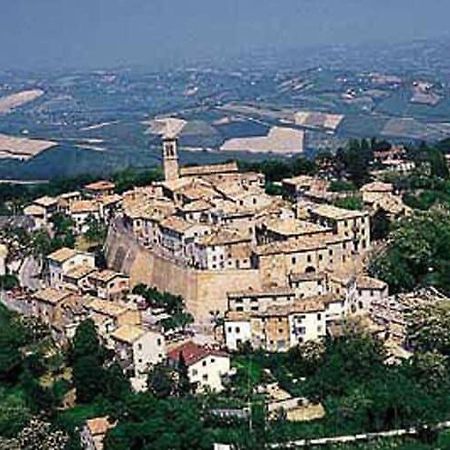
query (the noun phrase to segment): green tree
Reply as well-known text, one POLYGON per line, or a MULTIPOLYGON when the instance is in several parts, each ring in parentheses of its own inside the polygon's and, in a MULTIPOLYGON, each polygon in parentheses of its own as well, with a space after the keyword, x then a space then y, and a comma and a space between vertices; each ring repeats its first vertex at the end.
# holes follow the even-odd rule
POLYGON ((177 365, 178 380, 177 385, 177 393, 181 396, 185 396, 191 394, 193 389, 193 385, 192 385, 189 377, 188 368, 184 358, 184 355, 180 352, 177 365))
POLYGON ((383 208, 379 208, 371 218, 370 226, 371 230, 371 238, 376 241, 383 240, 387 238, 390 230, 391 225, 391 221, 388 216, 386 212, 383 208))
POLYGON ((150 371, 148 375, 147 385, 149 390, 156 398, 161 399, 167 398, 174 392, 175 388, 174 378, 172 370, 164 364, 156 364, 150 371))
POLYGON ((77 329, 74 337, 71 355, 73 363, 73 380, 77 395, 78 402, 87 403, 93 401, 99 394, 103 393, 104 386, 104 374, 103 365, 105 357, 105 352, 99 342, 95 325, 91 318, 81 323, 77 329))
POLYGON ((103 393, 104 383, 104 375, 103 368, 97 356, 92 355, 90 356, 85 356, 77 358, 74 362, 73 367, 73 382, 76 390, 77 400, 81 403, 89 403, 95 400, 100 395, 103 393))
POLYGON ((104 394, 106 398, 112 401, 117 401, 121 400, 130 393, 131 389, 130 381, 124 374, 122 369, 118 363, 114 361, 104 372, 104 394))

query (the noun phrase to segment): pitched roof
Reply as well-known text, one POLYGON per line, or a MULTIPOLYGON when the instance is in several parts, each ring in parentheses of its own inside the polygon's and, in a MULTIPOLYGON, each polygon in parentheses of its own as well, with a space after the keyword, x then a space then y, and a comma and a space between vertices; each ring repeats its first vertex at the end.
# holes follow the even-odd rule
POLYGON ((73 294, 71 291, 61 290, 53 288, 45 288, 34 293, 33 296, 34 299, 38 300, 55 305, 59 303, 73 294))
POLYGON ((86 425, 89 430, 90 434, 93 436, 105 435, 109 429, 113 428, 116 425, 109 422, 109 418, 107 416, 103 417, 99 417, 91 419, 86 420, 86 425))
POLYGON ((366 276, 358 276, 356 279, 356 284, 358 288, 367 289, 378 290, 382 290, 386 288, 387 284, 384 282, 375 278, 370 277, 366 276))
POLYGON ((95 182, 88 184, 84 186, 84 189, 88 190, 97 191, 110 190, 115 188, 115 184, 112 182, 105 180, 100 180, 95 182))
POLYGON ((191 176, 196 176, 209 175, 223 173, 227 173, 238 172, 239 170, 237 163, 234 161, 229 163, 215 164, 198 166, 186 167, 182 167, 180 170, 180 174, 182 177, 191 176))
POLYGON ((33 203, 43 207, 47 207, 56 205, 58 203, 58 199, 53 197, 48 196, 44 196, 34 200, 33 203))
POLYGON ((93 213, 98 211, 99 209, 99 205, 96 201, 92 200, 80 200, 73 202, 70 207, 70 213, 74 214, 81 213, 93 213))
POLYGON ((104 315, 111 317, 117 317, 123 314, 130 309, 125 305, 116 303, 98 298, 94 298, 87 304, 87 308, 98 313, 104 315))
POLYGON ((202 237, 199 241, 200 244, 206 246, 225 245, 234 244, 242 242, 248 242, 251 240, 250 236, 246 235, 241 232, 237 230, 233 230, 224 228, 220 228, 215 230, 212 234, 202 237))
POLYGON ((192 224, 179 217, 175 216, 170 216, 160 222, 160 226, 177 232, 178 233, 182 234, 186 231, 193 226, 192 224))
POLYGON ((265 225, 267 229, 279 234, 291 236, 295 236, 308 234, 325 233, 330 229, 305 220, 293 219, 282 220, 278 219, 268 221, 265 225))
POLYGON ((148 331, 141 327, 133 325, 123 325, 114 331, 110 336, 112 338, 119 341, 131 344, 135 342, 138 339, 145 335, 148 331))
POLYGON ((377 182, 372 182, 366 184, 361 187, 361 192, 386 192, 388 193, 393 191, 393 186, 391 183, 377 182))
POLYGON ((75 256, 78 254, 76 250, 65 247, 63 247, 48 255, 47 258, 53 261, 55 261, 59 263, 62 263, 75 256))
POLYGON ((83 264, 74 267, 67 272, 64 276, 65 277, 71 278, 77 280, 81 279, 95 271, 96 271, 96 268, 83 264))
POLYGON ((113 271, 113 270, 106 269, 104 270, 97 270, 89 275, 89 278, 94 280, 97 281, 104 282, 108 282, 113 279, 120 276, 121 277, 128 278, 128 276, 120 272, 113 271))
POLYGON ((222 352, 204 347, 198 345, 191 341, 189 341, 171 350, 168 354, 168 358, 174 361, 178 362, 181 354, 182 354, 184 359, 187 366, 190 366, 205 358, 205 357, 214 355, 227 357, 228 355, 222 352))
POLYGON ((254 289, 250 288, 246 290, 232 291, 227 293, 228 298, 237 298, 246 296, 249 297, 253 297, 276 296, 286 296, 295 295, 295 291, 287 287, 281 287, 277 286, 275 287, 270 287, 259 289, 254 289))
POLYGON ((336 220, 341 220, 358 218, 367 215, 367 214, 361 211, 348 210, 331 205, 325 204, 321 204, 319 205, 315 205, 311 210, 312 213, 316 215, 336 220))

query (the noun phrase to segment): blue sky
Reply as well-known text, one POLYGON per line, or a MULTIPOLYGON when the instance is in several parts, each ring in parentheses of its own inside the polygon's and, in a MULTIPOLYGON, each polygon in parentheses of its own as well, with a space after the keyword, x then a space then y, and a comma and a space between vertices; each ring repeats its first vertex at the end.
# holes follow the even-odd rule
POLYGON ((282 49, 335 43, 394 42, 442 36, 446 36, 450 14, 450 0, 0 0, 0 68, 58 67, 97 67, 138 64, 154 66, 160 63, 175 63, 180 60, 191 61, 222 55, 233 55, 263 48, 282 49))

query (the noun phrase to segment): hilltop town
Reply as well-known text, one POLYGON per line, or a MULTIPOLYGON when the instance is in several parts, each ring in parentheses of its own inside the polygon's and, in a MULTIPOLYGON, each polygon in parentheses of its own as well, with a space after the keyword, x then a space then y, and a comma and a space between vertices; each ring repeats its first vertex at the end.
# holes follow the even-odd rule
MULTIPOLYGON (((2 227, 1 265, 3 290, 4 322, 32 320, 20 326, 40 331, 55 354, 70 355, 58 368, 40 375, 66 385, 59 408, 68 415, 82 405, 97 404, 99 394, 110 400, 123 394, 108 391, 108 383, 116 383, 126 390, 166 398, 215 396, 206 414, 221 424, 229 419, 245 425, 253 415, 252 402, 263 403, 267 421, 282 420, 299 426, 293 437, 312 421, 326 421, 331 413, 323 397, 300 387, 294 374, 312 351, 319 371, 320 352, 332 351, 327 346, 366 342, 382 367, 400 367, 416 356, 410 326, 424 319, 432 308, 450 303, 439 285, 401 291, 389 281, 395 270, 384 271, 389 229, 417 217, 412 203, 422 201, 423 190, 405 195, 395 177, 433 177, 447 165, 434 164, 431 158, 413 156, 405 147, 372 142, 365 171, 352 172, 351 151, 369 152, 368 142, 349 144, 346 176, 336 175, 336 163, 329 154, 317 159, 314 173, 297 173, 274 182, 257 170, 244 170, 235 162, 180 167, 177 137, 169 136, 162 139, 163 179, 120 191, 111 180, 99 180, 86 184, 79 190, 34 198, 21 213, 8 219, 2 227), (102 348, 109 356, 92 360, 92 347, 96 355, 102 348), (28 241, 22 241, 17 229, 34 237, 28 241), (83 340, 90 340, 91 350, 84 354, 83 340), (259 358, 259 363, 252 367, 251 357, 259 358), (105 374, 95 380, 95 371, 105 374), (42 244, 48 234, 52 241, 42 244)), ((120 429, 120 418, 113 419, 108 407, 95 407, 102 415, 88 414, 72 429, 84 448, 100 449, 106 436, 120 429)), ((214 441, 230 442, 219 432, 214 441)), ((445 212, 436 209, 436 223, 445 212)), ((34 337, 34 345, 41 345, 40 337, 34 337)))

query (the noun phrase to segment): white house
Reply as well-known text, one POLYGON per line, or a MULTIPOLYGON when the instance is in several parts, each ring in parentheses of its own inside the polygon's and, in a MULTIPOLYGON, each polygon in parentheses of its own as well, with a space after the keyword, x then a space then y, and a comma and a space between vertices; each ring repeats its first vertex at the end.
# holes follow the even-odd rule
POLYGON ((223 377, 230 373, 230 359, 228 355, 222 352, 212 349, 200 346, 190 341, 189 341, 175 348, 168 353, 169 363, 174 366, 178 365, 181 354, 188 368, 188 375, 191 383, 195 385, 197 390, 201 390, 208 388, 217 392, 223 390, 223 385, 222 381, 223 377))
POLYGON ((63 276, 76 267, 81 265, 89 267, 95 268, 95 256, 92 254, 78 251, 64 247, 47 256, 48 266, 51 286, 56 287, 60 286, 63 282, 63 276))
POLYGON ((129 325, 123 325, 115 330, 110 336, 115 352, 120 363, 123 368, 130 377, 131 384, 135 390, 141 391, 146 389, 146 380, 149 367, 159 363, 165 359, 166 353, 164 336, 160 333, 147 330, 139 326, 129 325))

